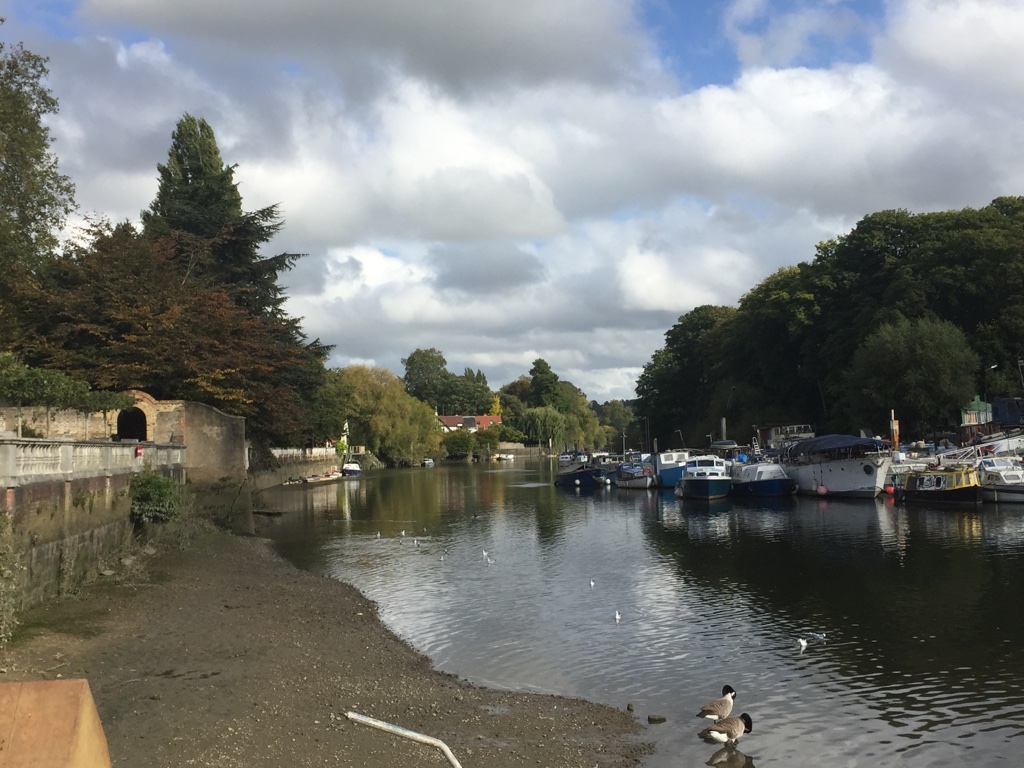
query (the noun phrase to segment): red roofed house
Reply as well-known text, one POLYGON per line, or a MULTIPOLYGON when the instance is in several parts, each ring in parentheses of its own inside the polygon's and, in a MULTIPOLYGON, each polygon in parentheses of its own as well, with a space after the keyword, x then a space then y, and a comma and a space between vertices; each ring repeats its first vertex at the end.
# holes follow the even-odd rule
POLYGON ((496 424, 502 424, 502 419, 500 415, 465 416, 454 415, 438 415, 437 418, 445 432, 451 432, 461 429, 465 429, 471 432, 488 428, 496 424))

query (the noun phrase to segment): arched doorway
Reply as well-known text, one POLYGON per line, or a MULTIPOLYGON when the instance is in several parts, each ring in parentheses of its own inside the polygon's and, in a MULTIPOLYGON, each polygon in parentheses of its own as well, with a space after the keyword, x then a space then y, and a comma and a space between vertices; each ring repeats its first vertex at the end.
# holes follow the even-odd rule
POLYGON ((147 426, 146 417, 143 411, 136 407, 132 407, 121 411, 118 415, 117 420, 117 433, 120 439, 125 440, 134 440, 145 441, 148 439, 147 434, 147 426))

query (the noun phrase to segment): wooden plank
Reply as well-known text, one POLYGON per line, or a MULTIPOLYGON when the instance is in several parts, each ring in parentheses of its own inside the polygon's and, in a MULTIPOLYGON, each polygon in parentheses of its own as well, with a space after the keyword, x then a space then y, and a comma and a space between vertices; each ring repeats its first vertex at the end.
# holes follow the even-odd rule
POLYGON ((38 681, 0 684, 0 764, 0 768, 111 768, 109 751, 98 713, 87 680, 70 680, 38 681))

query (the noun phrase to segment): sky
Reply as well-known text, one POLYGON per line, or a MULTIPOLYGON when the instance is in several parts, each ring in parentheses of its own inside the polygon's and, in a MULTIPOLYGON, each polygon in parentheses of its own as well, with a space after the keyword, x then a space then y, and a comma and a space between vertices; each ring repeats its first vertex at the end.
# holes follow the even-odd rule
POLYGON ((596 402, 633 398, 636 380, 678 318, 701 304, 731 305, 779 268, 813 260, 817 243, 844 234, 869 212, 896 208, 919 212, 984 206, 998 196, 1024 193, 1024 2, 1002 0, 216 0, 0 0, 0 39, 49 57, 49 86, 61 109, 48 121, 61 170, 74 181, 79 208, 71 228, 88 216, 136 222, 153 199, 174 126, 186 112, 208 120, 236 177, 246 211, 277 204, 286 225, 265 251, 307 254, 283 278, 289 310, 310 337, 335 346, 327 365, 376 364, 403 376, 402 359, 417 349, 439 349, 453 373, 481 370, 495 389, 527 373, 539 357, 596 402))

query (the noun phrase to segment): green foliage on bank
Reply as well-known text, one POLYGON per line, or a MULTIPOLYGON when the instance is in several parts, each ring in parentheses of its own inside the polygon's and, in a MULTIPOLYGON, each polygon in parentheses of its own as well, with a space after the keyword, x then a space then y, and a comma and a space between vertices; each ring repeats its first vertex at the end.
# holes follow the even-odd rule
POLYGON ((186 497, 179 485, 174 479, 150 471, 145 471, 132 477, 130 489, 131 506, 129 517, 135 528, 148 524, 157 523, 167 523, 177 519, 181 514, 186 504, 186 497))

